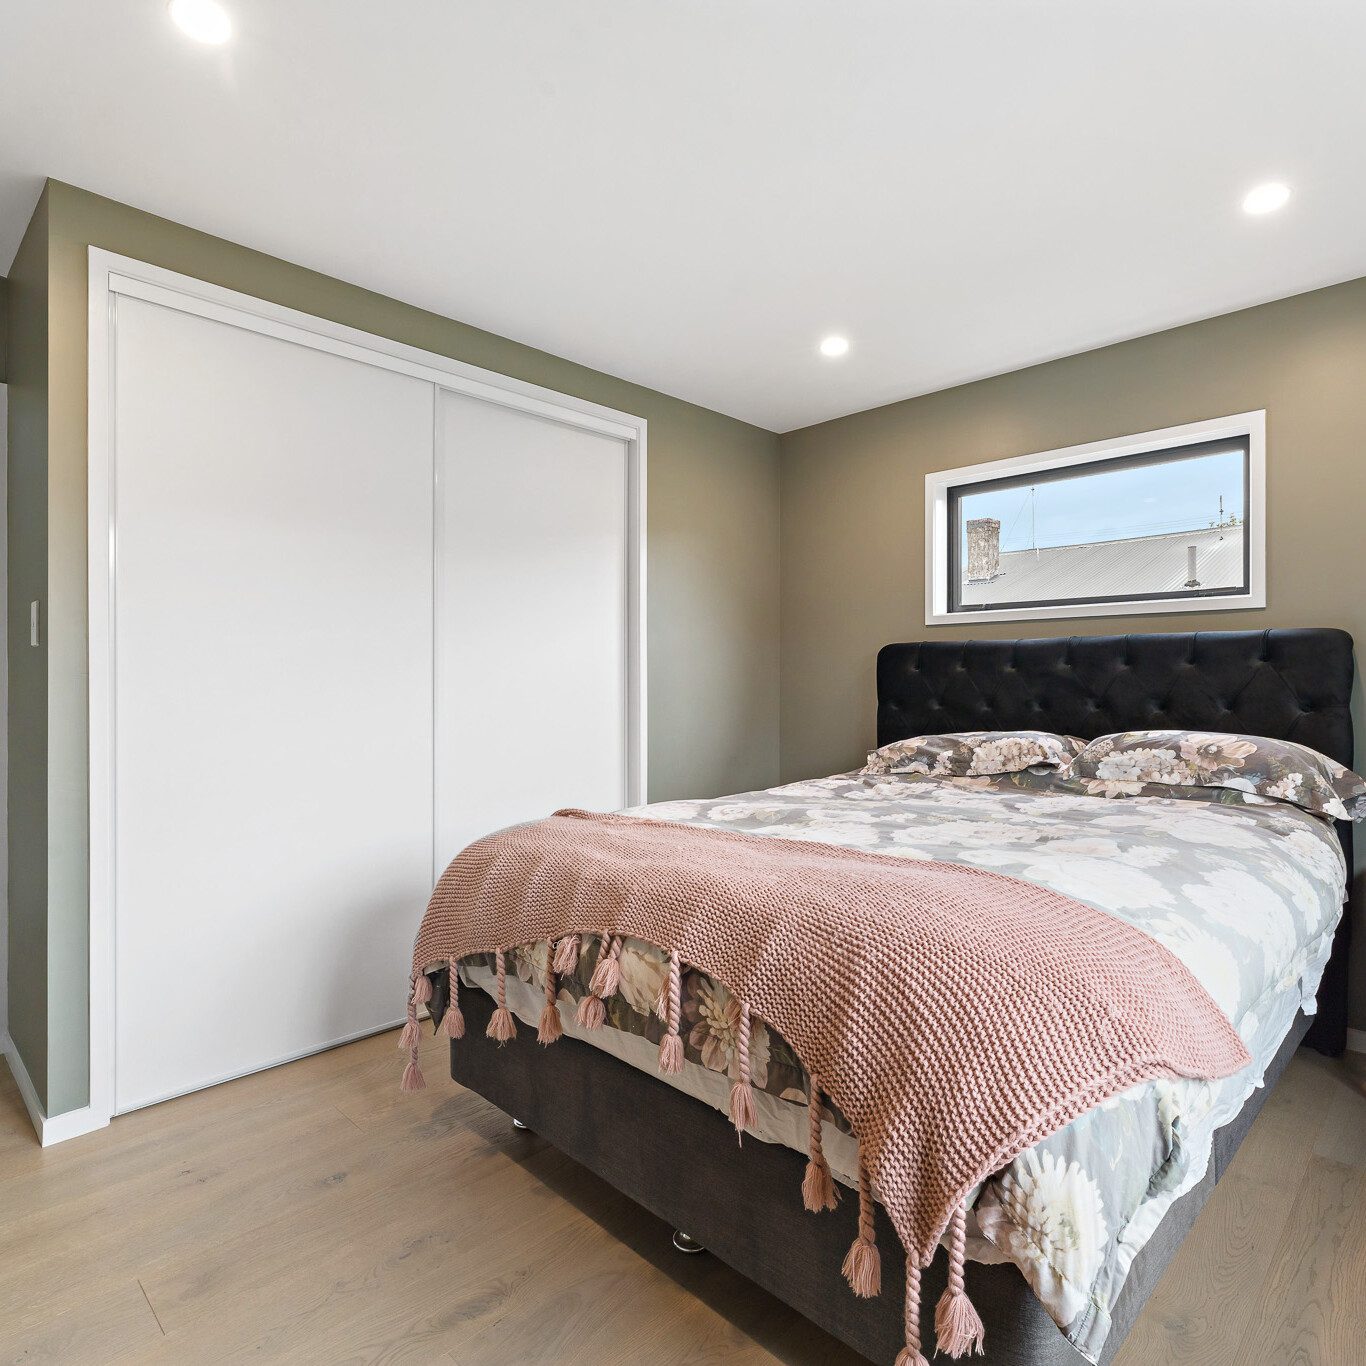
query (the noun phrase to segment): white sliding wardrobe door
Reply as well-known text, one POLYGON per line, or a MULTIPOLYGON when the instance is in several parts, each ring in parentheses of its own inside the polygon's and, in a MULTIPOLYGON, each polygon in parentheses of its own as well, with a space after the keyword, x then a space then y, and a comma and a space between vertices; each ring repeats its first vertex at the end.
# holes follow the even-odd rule
POLYGON ((401 1013, 413 932, 430 890, 432 851, 432 526, 433 386, 421 380, 172 308, 119 295, 114 314, 114 535, 116 1110, 123 1111, 305 1053, 394 1022, 401 1013))
POLYGON ((629 692, 629 449, 625 441, 442 389, 438 393, 436 872, 466 844, 490 831, 570 805, 609 810, 628 804, 629 692))

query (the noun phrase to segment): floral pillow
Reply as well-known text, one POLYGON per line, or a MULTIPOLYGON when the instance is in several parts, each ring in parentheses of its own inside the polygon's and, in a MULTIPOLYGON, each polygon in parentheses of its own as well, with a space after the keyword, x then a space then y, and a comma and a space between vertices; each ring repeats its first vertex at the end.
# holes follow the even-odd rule
POLYGON ((1086 747, 1083 740, 1039 731, 984 731, 920 736, 898 741, 870 752, 862 775, 929 774, 936 776, 971 777, 1013 773, 1032 768, 1066 769, 1076 755, 1086 747))
POLYGON ((1314 813, 1339 819, 1366 818, 1366 781, 1319 752, 1293 742, 1254 736, 1193 731, 1161 730, 1108 734, 1089 743, 1076 758, 1067 777, 1095 795, 1114 796, 1139 795, 1146 784, 1235 790, 1248 801, 1286 801, 1314 813))

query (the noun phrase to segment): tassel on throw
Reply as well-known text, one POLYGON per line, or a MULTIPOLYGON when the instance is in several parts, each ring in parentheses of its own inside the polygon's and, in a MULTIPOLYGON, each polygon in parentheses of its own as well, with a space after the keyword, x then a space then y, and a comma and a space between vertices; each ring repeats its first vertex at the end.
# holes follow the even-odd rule
POLYGON ((620 975, 619 967, 612 958, 614 948, 619 957, 621 940, 603 931, 600 935, 599 957, 590 981, 589 992, 578 1002, 577 1019, 580 1026, 590 1030, 600 1029, 606 1021, 606 1010, 604 996, 613 994, 619 985, 620 975), (611 991, 600 989, 606 986, 610 973, 605 966, 611 961, 616 972, 611 991))
POLYGON ((448 960, 448 1001, 446 1010, 441 1023, 441 1033, 450 1040, 457 1040, 463 1038, 465 1033, 465 1021, 459 1005, 458 988, 458 961, 453 957, 448 960))
POLYGON ((857 1236, 846 1255, 842 1270, 855 1294, 865 1298, 878 1296, 881 1286, 880 1256, 875 1239, 874 1211, 870 1179, 860 1144, 858 1163, 859 1221, 857 1236))
POLYGON ((552 965, 554 972, 562 976, 572 974, 577 968, 580 952, 580 935, 572 934, 561 939, 556 946, 552 965))
POLYGON ((806 1209, 813 1212, 836 1209, 838 1200, 835 1184, 823 1151, 822 1127, 824 1118, 824 1107, 819 1086, 813 1076, 810 1080, 809 1115, 809 1155, 802 1186, 803 1203, 806 1209))
POLYGON ((516 1036, 516 1027, 506 1003, 506 973, 505 950, 499 948, 496 952, 497 995, 497 1009, 493 1012, 486 1029, 486 1036, 501 1044, 508 1042, 516 1036))
POLYGON ((564 1034, 558 1007, 556 974, 552 966, 548 965, 545 976, 545 1003, 539 1021, 537 1036, 538 1042, 547 1046, 557 1041, 564 1034))
POLYGON ((737 1053, 738 1075, 732 1086, 730 1096, 730 1115, 738 1133, 742 1138, 745 1128, 754 1129, 757 1125, 757 1114, 750 1072, 749 1048, 751 1024, 749 1006, 740 1004, 737 1038, 737 1053))
POLYGON ((948 1283, 936 1307, 935 1320, 937 1348, 953 1359, 974 1353, 982 1354, 985 1332, 981 1319, 965 1292, 964 1269, 966 1238, 966 1205, 960 1205, 954 1212, 949 1225, 948 1268, 948 1283))
POLYGON ((590 989, 593 994, 605 999, 615 995, 620 985, 620 966, 619 961, 624 942, 622 936, 609 936, 604 939, 599 958, 590 982, 590 989))
POLYGON ((419 1091, 425 1088, 425 1080, 415 1050, 413 1050, 413 1054, 404 1070, 401 1082, 401 1091, 405 1093, 411 1093, 419 1091))
POLYGON ((659 1070, 664 1073, 675 1074, 684 1070, 684 1047, 679 1031, 679 1024, 681 997, 681 974, 679 954, 676 950, 671 953, 668 976, 661 990, 662 1009, 658 1012, 666 1022, 666 1031, 659 1044, 659 1070))
POLYGON ((419 975, 414 984, 407 1008, 407 1020, 400 1037, 400 1046, 407 1049, 409 1060, 402 1074, 400 1086, 401 1091, 407 1093, 419 1091, 426 1086, 419 1060, 419 1030, 417 1020, 417 981, 426 981, 424 976, 419 975))
POLYGON ((904 1317, 905 1335, 905 1345, 896 1357, 895 1366, 929 1366, 921 1350, 920 1319, 921 1270, 913 1254, 908 1253, 906 1260, 906 1291, 904 1317))
POLYGON ((595 995, 589 994, 582 997, 578 1004, 576 1017, 580 1026, 590 1030, 595 1030, 603 1027, 606 1016, 606 1007, 601 998, 595 995))

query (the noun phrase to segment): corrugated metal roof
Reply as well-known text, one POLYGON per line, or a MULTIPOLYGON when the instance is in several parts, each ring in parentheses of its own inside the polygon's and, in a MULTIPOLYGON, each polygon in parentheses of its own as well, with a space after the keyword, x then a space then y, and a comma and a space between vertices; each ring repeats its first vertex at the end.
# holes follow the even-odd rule
POLYGON ((991 581, 964 583, 960 600, 964 606, 1065 599, 1094 599, 1124 595, 1145 595, 1183 591, 1188 577, 1188 546, 1196 545, 1196 574, 1202 589, 1212 589, 1242 586, 1244 528, 1240 525, 1093 543, 1006 552, 1000 555, 1000 571, 991 581))

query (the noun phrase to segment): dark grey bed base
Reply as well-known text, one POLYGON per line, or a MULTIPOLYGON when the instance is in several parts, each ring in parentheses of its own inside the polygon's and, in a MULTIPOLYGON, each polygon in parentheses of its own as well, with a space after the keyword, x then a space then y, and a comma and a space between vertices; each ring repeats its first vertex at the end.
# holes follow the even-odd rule
MULTIPOLYGON (((751 1141, 739 1149, 725 1117, 655 1078, 572 1038, 546 1050, 520 1022, 518 1040, 501 1052, 482 1036, 493 1005, 482 991, 464 991, 461 998, 469 1024, 467 1038, 451 1047, 452 1077, 518 1118, 643 1206, 702 1241, 716 1255, 874 1362, 890 1363, 901 1346, 903 1254, 884 1213, 877 1211, 886 1291, 867 1302, 853 1297, 838 1269, 855 1230, 856 1200, 845 1199, 835 1214, 809 1215, 799 1200, 803 1156, 780 1146, 751 1141)), ((877 661, 878 744, 917 734, 966 730, 1029 728, 1093 738, 1106 732, 1144 728, 1192 728, 1240 732, 1299 741, 1352 766, 1352 639, 1339 629, 1309 629, 990 641, 938 641, 888 645, 877 661)), ((1267 1083, 1217 1136, 1211 1169, 1202 1183, 1174 1205, 1135 1262, 1116 1309, 1104 1361, 1112 1358, 1302 1038, 1322 1052, 1340 1053, 1345 1045, 1349 904, 1320 993, 1318 1017, 1298 1020, 1267 1073, 1267 1083)), ((972 1297, 988 1328, 986 1363, 996 1366, 1075 1366, 1082 1360, 1052 1323, 1014 1266, 972 1266, 972 1297)), ((945 1272, 941 1256, 925 1274, 926 1339, 945 1272)), ((439 1019, 446 984, 438 982, 432 1008, 439 1019)), ((1338 829, 1351 868, 1350 829, 1338 829)))
MULTIPOLYGON (((815 1215, 805 1211, 799 1194, 806 1158, 792 1149, 751 1139, 740 1148, 730 1120, 661 1080, 569 1036, 547 1049, 536 1044, 535 1030, 518 1020, 518 1038, 502 1049, 483 1035, 494 1003, 482 989, 461 988, 460 1000, 467 1022, 467 1037, 451 1047, 451 1075, 662 1219, 699 1240, 710 1252, 873 1362, 889 1366, 903 1344, 904 1252, 880 1204, 876 1210, 885 1292, 873 1301, 853 1296, 839 1268, 856 1231, 857 1201, 847 1189, 836 1212, 815 1215)), ((1310 1023, 1301 1015, 1268 1070, 1265 1087, 1254 1092, 1237 1118, 1217 1133, 1210 1171, 1198 1186, 1174 1204, 1136 1260, 1117 1304, 1103 1363, 1111 1362, 1163 1271, 1208 1199, 1310 1023)), ((1084 1360, 1064 1338, 1013 1265, 969 1265, 970 1295, 987 1329, 985 1356, 971 1358, 985 1366, 1079 1366, 1084 1360)), ((945 1261, 938 1255, 924 1278, 922 1340, 933 1344, 933 1309, 944 1287, 945 1261)))

